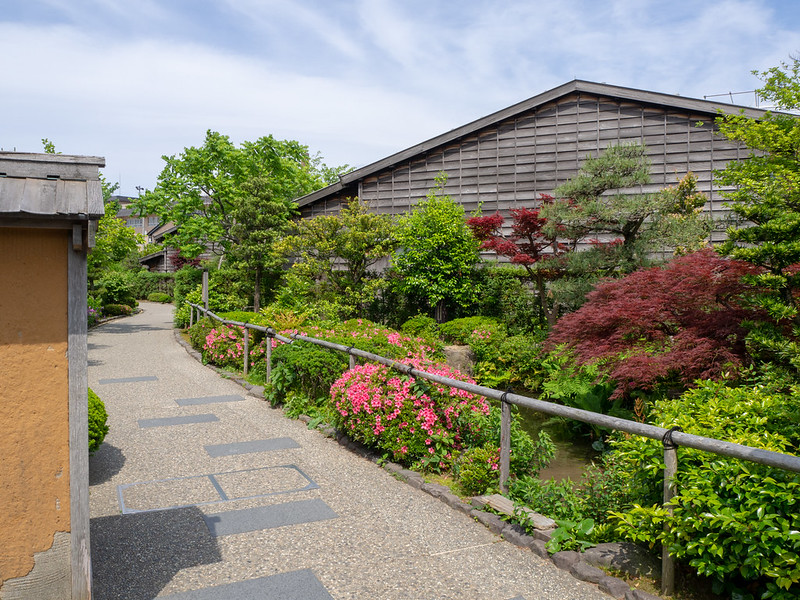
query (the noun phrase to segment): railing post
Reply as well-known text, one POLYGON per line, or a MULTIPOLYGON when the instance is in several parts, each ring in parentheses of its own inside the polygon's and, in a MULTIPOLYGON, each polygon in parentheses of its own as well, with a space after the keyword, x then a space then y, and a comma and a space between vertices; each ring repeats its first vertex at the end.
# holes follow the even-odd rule
POLYGON ((249 329, 245 322, 244 331, 244 356, 243 373, 246 377, 249 369, 249 329))
MULTIPOLYGON (((676 494, 676 488, 675 479, 678 467, 677 458, 677 448, 672 439, 672 432, 681 429, 673 426, 664 436, 662 440, 664 451, 664 460, 665 464, 663 490, 663 500, 665 509, 671 514, 673 510, 670 502, 676 494)), ((673 557, 668 552, 666 546, 662 544, 662 580, 661 589, 662 595, 670 596, 674 594, 675 584, 675 566, 673 557)), ((663 527, 667 528, 670 524, 666 523, 663 527)))
POLYGON ((506 399, 508 392, 505 392, 501 398, 501 421, 500 444, 500 490, 503 495, 508 493, 508 482, 510 470, 510 448, 511 410, 511 406, 506 399))
POLYGON ((349 349, 348 347, 349 361, 349 369, 354 369, 356 365, 356 361, 355 356, 351 353, 352 347, 350 347, 349 349))
POLYGON ((266 374, 265 381, 268 385, 271 380, 271 367, 272 345, 272 341, 273 337, 271 329, 268 329, 267 334, 266 357, 266 374))

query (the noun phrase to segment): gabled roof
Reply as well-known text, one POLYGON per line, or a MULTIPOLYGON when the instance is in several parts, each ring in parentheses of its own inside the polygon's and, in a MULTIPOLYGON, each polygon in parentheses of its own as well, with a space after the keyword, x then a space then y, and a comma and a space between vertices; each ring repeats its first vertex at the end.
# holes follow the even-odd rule
POLYGON ((599 96, 631 101, 658 107, 714 116, 721 111, 727 113, 742 111, 746 116, 756 118, 763 116, 766 111, 732 104, 696 99, 581 80, 577 79, 435 137, 341 176, 338 182, 299 198, 297 202, 300 207, 310 204, 320 199, 343 190, 347 186, 373 174, 471 134, 570 94, 583 92, 599 96))
POLYGON ((87 220, 100 218, 104 213, 101 183, 99 179, 99 168, 105 166, 105 158, 56 154, 0 152, 0 215, 32 216, 87 220))

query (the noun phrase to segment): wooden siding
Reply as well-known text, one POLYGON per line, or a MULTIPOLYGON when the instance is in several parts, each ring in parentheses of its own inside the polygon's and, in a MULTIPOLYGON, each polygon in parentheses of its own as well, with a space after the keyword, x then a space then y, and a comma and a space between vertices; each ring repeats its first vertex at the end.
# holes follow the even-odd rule
POLYGON ((651 184, 631 193, 656 191, 674 184, 690 170, 698 177, 698 189, 710 198, 705 209, 716 217, 724 215, 722 191, 713 184, 713 172, 724 167, 728 161, 743 158, 749 152, 715 134, 713 121, 716 113, 668 107, 578 91, 536 106, 397 163, 371 173, 301 207, 302 217, 337 213, 344 198, 357 196, 369 203, 377 213, 401 214, 409 210, 434 186, 437 173, 444 170, 448 176, 446 192, 463 205, 468 214, 481 206, 484 215, 499 211, 507 216, 511 208, 535 206, 541 194, 552 194, 556 187, 575 175, 587 155, 596 156, 610 145, 620 143, 644 143, 651 165, 651 184))

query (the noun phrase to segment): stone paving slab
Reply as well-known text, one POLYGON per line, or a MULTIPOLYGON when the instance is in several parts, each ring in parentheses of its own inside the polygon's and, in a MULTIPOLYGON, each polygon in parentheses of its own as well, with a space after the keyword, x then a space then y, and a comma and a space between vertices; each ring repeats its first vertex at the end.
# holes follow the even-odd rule
POLYGON ((211 445, 207 445, 204 447, 209 456, 216 457, 263 452, 296 448, 300 448, 299 444, 291 438, 283 437, 269 439, 211 445))
POLYGON ((217 537, 263 530, 337 518, 337 514, 321 499, 313 499, 266 506, 209 514, 204 517, 212 535, 217 537))
POLYGON ((169 417, 142 419, 138 419, 139 428, 147 428, 171 426, 215 422, 220 420, 214 414, 208 413, 209 414, 192 415, 169 417))
POLYGON ((228 395, 224 395, 208 396, 176 399, 175 402, 180 406, 188 406, 212 404, 219 403, 244 401, 244 397, 236 394, 232 394, 228 395))
POLYGON ((295 493, 316 489, 320 487, 293 464, 280 466, 192 476, 119 485, 118 490, 120 509, 123 514, 170 509, 258 498, 273 495, 295 493))
POLYGON ((161 597, 167 600, 283 600, 334 600, 325 589, 309 568, 287 573, 192 591, 161 597))
POLYGON ((125 377, 119 378, 101 379, 97 382, 101 385, 124 383, 141 382, 156 381, 159 379, 155 376, 137 376, 135 377, 125 377))

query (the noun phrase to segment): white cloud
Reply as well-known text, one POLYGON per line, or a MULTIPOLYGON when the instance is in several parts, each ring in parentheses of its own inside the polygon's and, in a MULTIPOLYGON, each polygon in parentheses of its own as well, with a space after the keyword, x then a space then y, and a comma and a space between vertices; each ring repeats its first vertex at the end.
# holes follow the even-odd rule
POLYGON ((38 151, 41 137, 51 138, 63 152, 107 155, 109 178, 122 177, 123 191, 130 193, 135 185, 153 186, 162 165, 159 157, 202 142, 206 128, 218 130, 238 142, 268 134, 298 140, 321 152, 328 163, 362 165, 575 78, 693 96, 754 88, 759 84, 749 71, 772 67, 800 49, 800 12, 774 0, 713 0, 702 4, 689 0, 616 0, 464 1, 454 13, 452 5, 424 0, 344 0, 334 3, 317 0, 228 0, 191 6, 143 0, 131 8, 113 0, 29 0, 24 17, 13 23, 13 10, 0 18, 0 52, 4 76, 0 83, 0 109, 5 117, 0 136, 0 147, 38 151))

